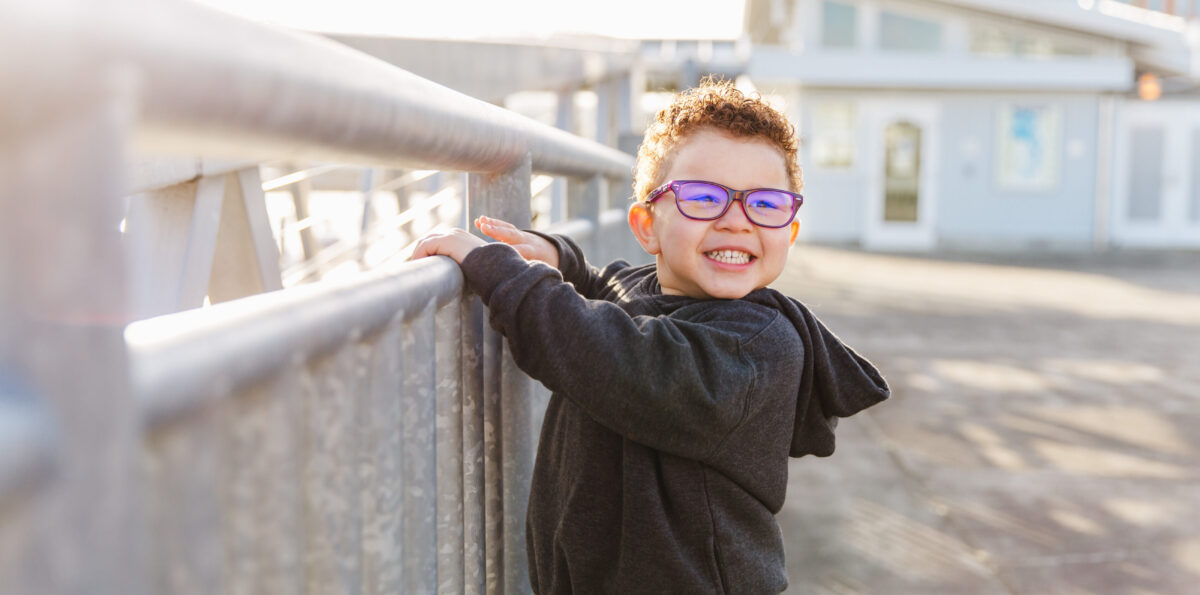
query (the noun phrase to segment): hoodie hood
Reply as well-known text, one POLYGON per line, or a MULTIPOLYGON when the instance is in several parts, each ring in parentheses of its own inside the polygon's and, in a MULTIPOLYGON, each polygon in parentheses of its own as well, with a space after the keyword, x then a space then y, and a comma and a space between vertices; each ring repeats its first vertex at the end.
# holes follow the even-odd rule
POLYGON ((801 457, 809 454, 822 457, 831 455, 835 448, 835 430, 838 418, 849 417, 860 411, 887 399, 891 393, 887 383, 874 366, 847 346, 822 324, 803 304, 772 289, 761 289, 747 295, 744 299, 776 309, 788 317, 800 335, 805 348, 792 438, 789 453, 791 457, 801 457))

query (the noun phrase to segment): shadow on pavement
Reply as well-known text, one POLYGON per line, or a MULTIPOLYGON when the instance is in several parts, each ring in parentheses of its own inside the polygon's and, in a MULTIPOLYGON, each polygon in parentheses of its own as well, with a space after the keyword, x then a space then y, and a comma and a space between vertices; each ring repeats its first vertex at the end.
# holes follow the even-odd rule
POLYGON ((1024 266, 976 259, 897 256, 806 246, 798 248, 777 288, 804 301, 839 335, 878 365, 893 386, 893 399, 841 425, 837 452, 830 458, 793 460, 788 502, 779 516, 787 548, 792 593, 1194 593, 1200 575, 1200 358, 1200 259, 1141 257, 1134 267, 1100 257, 1075 256, 1057 266, 1048 257, 1024 266))

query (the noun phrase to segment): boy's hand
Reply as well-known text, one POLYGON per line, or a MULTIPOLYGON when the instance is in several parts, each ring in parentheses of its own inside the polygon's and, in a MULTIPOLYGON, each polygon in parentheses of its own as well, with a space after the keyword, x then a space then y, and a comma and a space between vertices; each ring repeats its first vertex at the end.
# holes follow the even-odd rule
POLYGON ((557 248, 548 241, 541 237, 534 234, 522 231, 512 224, 502 220, 481 216, 475 220, 475 224, 482 233, 496 240, 511 245, 524 259, 544 262, 553 267, 558 268, 558 255, 557 248))
POLYGON ((485 245, 485 241, 461 229, 454 229, 447 231, 433 232, 419 240, 409 260, 413 260, 434 255, 447 255, 460 265, 470 251, 477 247, 485 245))

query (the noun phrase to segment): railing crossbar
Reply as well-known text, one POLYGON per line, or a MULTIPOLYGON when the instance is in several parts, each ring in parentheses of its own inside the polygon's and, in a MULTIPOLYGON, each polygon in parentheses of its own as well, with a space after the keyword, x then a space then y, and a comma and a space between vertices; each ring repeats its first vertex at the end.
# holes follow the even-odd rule
POLYGON ((305 360, 337 348, 347 340, 375 333, 397 315, 413 316, 430 302, 442 303, 457 296, 463 284, 459 269, 446 259, 436 258, 413 263, 401 277, 382 270, 366 273, 351 282, 308 285, 260 295, 133 323, 126 329, 125 338, 132 356, 131 379, 135 393, 142 396, 143 416, 151 426, 193 409, 199 400, 230 393, 293 362, 305 360))

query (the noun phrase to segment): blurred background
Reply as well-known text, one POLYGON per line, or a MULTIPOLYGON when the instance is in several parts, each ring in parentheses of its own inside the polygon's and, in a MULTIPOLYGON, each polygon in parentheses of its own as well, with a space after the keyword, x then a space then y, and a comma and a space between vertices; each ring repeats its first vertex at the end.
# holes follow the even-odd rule
POLYGON ((797 125, 804 178, 801 236, 776 287, 801 300, 886 374, 893 399, 842 423, 834 457, 793 461, 782 526, 793 593, 1180 594, 1200 593, 1200 70, 1200 0, 645 0, 571 1, 0 0, 0 593, 526 593, 522 512, 545 391, 518 371, 454 267, 440 258, 405 263, 416 238, 485 213, 577 238, 593 263, 647 261, 625 227, 633 158, 646 124, 673 94, 713 74, 767 98, 797 125))
POLYGON ((326 5, 206 0, 208 4, 256 19, 316 31, 450 87, 632 153, 647 122, 671 93, 713 73, 765 94, 793 118, 802 141, 806 200, 801 237, 824 243, 850 243, 878 249, 927 250, 936 248, 1105 250, 1115 247, 1200 247, 1200 27, 1196 0, 896 1, 737 1, 580 4, 528 1, 512 3, 447 2, 418 7, 405 3, 326 5))

